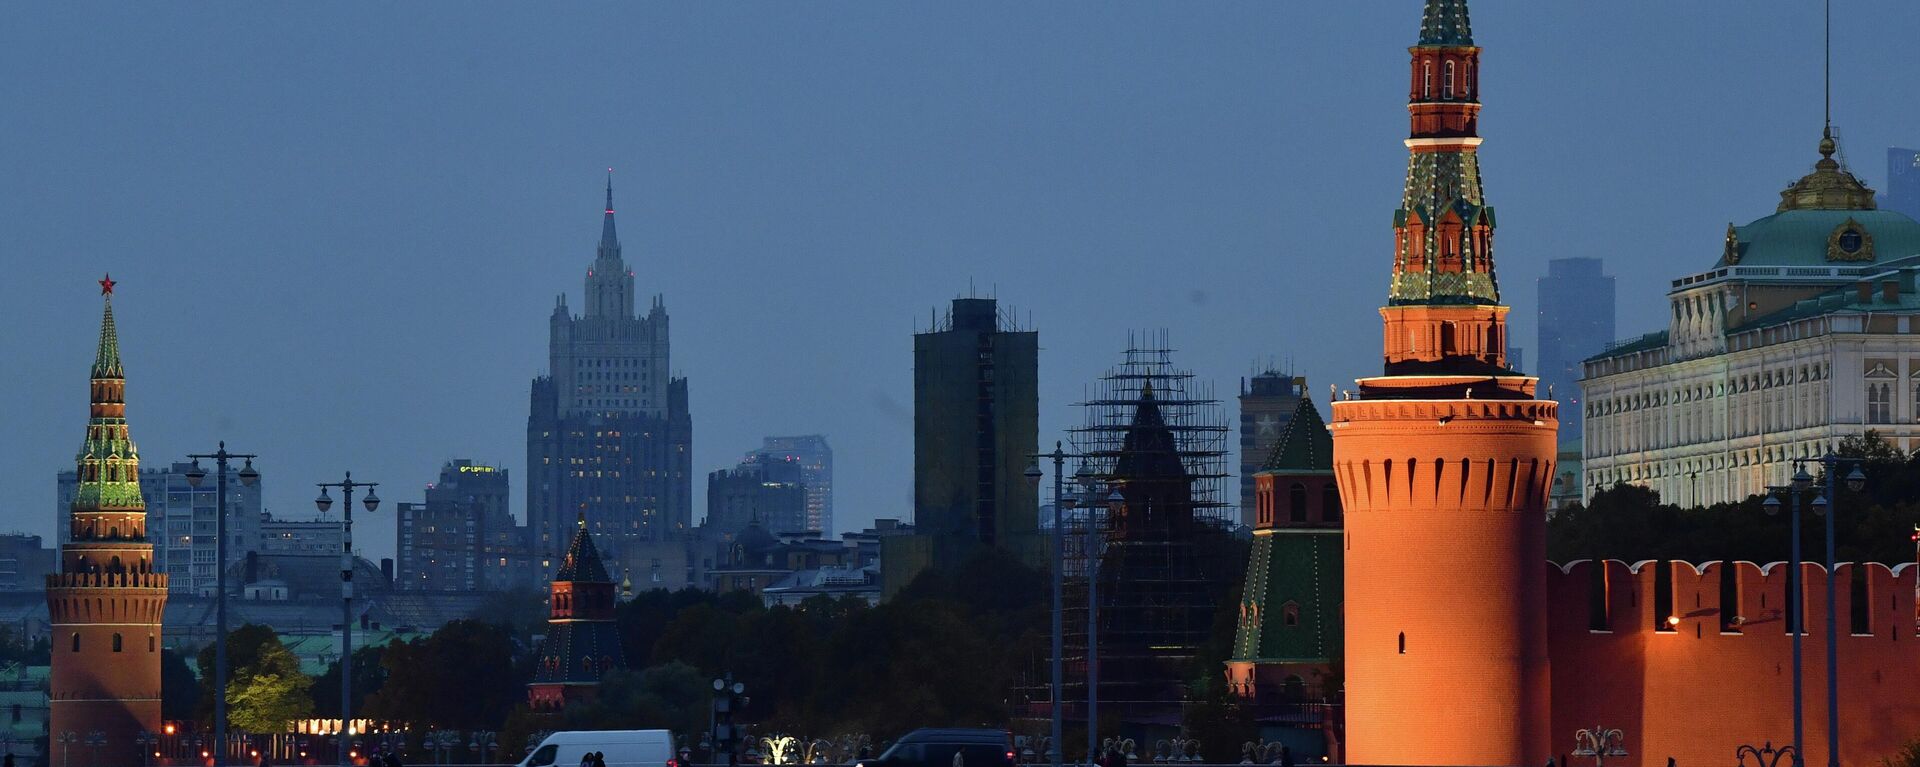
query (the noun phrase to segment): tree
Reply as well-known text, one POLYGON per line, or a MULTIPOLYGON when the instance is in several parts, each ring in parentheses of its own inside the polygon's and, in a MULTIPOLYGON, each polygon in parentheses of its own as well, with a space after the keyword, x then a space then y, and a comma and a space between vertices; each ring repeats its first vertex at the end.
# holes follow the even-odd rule
POLYGON ((312 702, 309 692, 312 680, 301 672, 298 659, 276 640, 261 647, 254 661, 241 668, 228 685, 229 721, 233 727, 244 732, 263 733, 284 732, 291 721, 311 716, 312 702))
MULTIPOLYGON (((363 710, 365 700, 383 687, 387 678, 387 673, 383 661, 386 646, 368 645, 356 648, 353 654, 353 664, 352 691, 356 697, 356 711, 363 710)), ((340 664, 336 661, 329 664, 327 671, 315 678, 310 691, 313 700, 315 714, 322 717, 337 718, 340 714, 340 664)))
POLYGON ((669 663, 640 670, 618 669, 608 673, 603 679, 592 702, 570 708, 563 714, 568 729, 666 729, 678 734, 683 743, 697 737, 707 726, 711 691, 707 676, 691 666, 681 663, 669 663))
MULTIPOLYGON (((238 678, 240 670, 257 663, 267 646, 283 648, 274 630, 269 625, 247 624, 228 632, 228 683, 238 678)), ((210 644, 200 650, 196 657, 200 680, 199 702, 196 710, 198 719, 211 721, 214 705, 215 663, 216 647, 210 644)), ((229 709, 233 702, 229 696, 229 709)))
POLYGON ((405 643, 393 642, 380 656, 386 678, 384 684, 364 702, 367 716, 443 728, 468 729, 497 729, 515 705, 525 698, 526 676, 518 672, 514 657, 514 642, 507 628, 472 620, 452 621, 428 637, 405 643))
POLYGON ((201 693, 200 682, 181 654, 171 649, 162 648, 161 653, 162 712, 163 719, 178 720, 195 718, 197 704, 201 693))

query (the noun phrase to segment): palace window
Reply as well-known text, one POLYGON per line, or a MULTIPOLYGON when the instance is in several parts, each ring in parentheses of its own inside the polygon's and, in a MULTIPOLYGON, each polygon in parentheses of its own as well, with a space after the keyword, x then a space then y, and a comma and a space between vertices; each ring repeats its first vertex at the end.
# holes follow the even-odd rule
POLYGON ((1892 422, 1891 409, 1891 386, 1884 382, 1868 382, 1867 387, 1867 422, 1871 424, 1888 424, 1892 422))

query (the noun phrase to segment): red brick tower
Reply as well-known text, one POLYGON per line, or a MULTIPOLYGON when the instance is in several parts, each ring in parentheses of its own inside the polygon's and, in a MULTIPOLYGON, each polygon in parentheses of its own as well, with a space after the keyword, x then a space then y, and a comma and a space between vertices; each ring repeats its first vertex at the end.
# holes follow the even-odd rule
POLYGON ((540 647, 534 676, 529 685, 529 705, 538 711, 556 711, 574 703, 592 699, 604 674, 625 665, 615 620, 615 585, 604 566, 582 513, 577 522, 577 532, 551 585, 549 631, 540 647))
POLYGON ((70 731, 83 741, 97 731, 106 737, 97 754, 99 764, 138 764, 142 762, 136 738, 141 732, 158 732, 161 722, 160 648, 162 613, 167 595, 167 576, 154 572, 145 527, 146 517, 138 480, 138 455, 125 421, 124 380, 111 304, 112 279, 101 280, 105 306, 96 357, 91 374, 91 413, 86 439, 77 458, 79 482, 70 512, 70 542, 62 546, 61 572, 48 576, 47 598, 53 630, 49 738, 54 743, 70 731))
POLYGON ((1359 391, 1333 404, 1334 465, 1346 513, 1346 763, 1414 765, 1538 765, 1549 758, 1549 673, 1545 618, 1544 510, 1555 461, 1556 403, 1534 399, 1537 380, 1506 368, 1506 306, 1500 305, 1492 255, 1493 210, 1482 199, 1478 163, 1479 48, 1473 45, 1465 0, 1427 0, 1420 41, 1411 51, 1409 167, 1402 204, 1396 215, 1392 284, 1383 315, 1385 376, 1359 380, 1359 391))

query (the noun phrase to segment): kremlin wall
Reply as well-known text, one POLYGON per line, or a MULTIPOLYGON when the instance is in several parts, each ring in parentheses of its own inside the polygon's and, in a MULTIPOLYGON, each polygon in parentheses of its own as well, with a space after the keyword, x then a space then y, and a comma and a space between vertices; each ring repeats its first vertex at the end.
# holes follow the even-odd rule
MULTIPOLYGON (((1661 765, 1671 756, 1680 764, 1728 764, 1741 744, 1783 746, 1791 741, 1791 635, 1786 631, 1787 565, 1776 564, 1583 561, 1547 568, 1549 650, 1552 664, 1552 729, 1557 755, 1572 748, 1572 733, 1598 724, 1623 730, 1628 756, 1607 758, 1610 765, 1661 765)), ((1840 564, 1836 584, 1842 762, 1869 765, 1893 757, 1920 732, 1920 636, 1916 636, 1916 566, 1910 563, 1896 567, 1840 564)), ((1803 639, 1806 760, 1823 763, 1826 754, 1825 571, 1819 564, 1804 565, 1805 633, 1803 639)))

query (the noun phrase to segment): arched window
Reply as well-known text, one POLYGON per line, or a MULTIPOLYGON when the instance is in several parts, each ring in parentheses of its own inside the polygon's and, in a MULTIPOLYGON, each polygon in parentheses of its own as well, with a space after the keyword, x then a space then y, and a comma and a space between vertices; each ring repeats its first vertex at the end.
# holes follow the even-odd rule
POLYGON ((1342 518, 1342 508, 1337 486, 1334 482, 1329 481, 1322 486, 1322 521, 1328 523, 1339 523, 1342 518))
POLYGON ((156 651, 157 643, 156 637, 149 633, 148 640, 148 652, 152 653, 156 651))
POLYGON ((1430 99, 1433 94, 1433 75, 1431 62, 1425 62, 1422 66, 1422 99, 1430 99))
POLYGON ((1406 636, 1404 632, 1401 632, 1398 637, 1398 654, 1406 654, 1406 636))
POLYGON ((1454 98, 1455 88, 1455 63, 1452 61, 1447 61, 1444 68, 1443 99, 1450 99, 1454 98))
POLYGON ((123 639, 122 635, 118 633, 114 633, 111 638, 111 651, 117 653, 122 652, 123 648, 123 639))
POLYGON ((1305 681, 1299 675, 1288 675, 1284 681, 1282 687, 1282 695, 1288 701, 1300 701, 1306 699, 1305 681))
POLYGON ((81 648, 81 638, 78 632, 71 633, 70 642, 70 651, 76 653, 80 652, 81 648))
POLYGON ((1288 602, 1283 607, 1283 622, 1285 626, 1292 627, 1298 626, 1300 622, 1300 608, 1298 604, 1294 602, 1288 602))
POLYGON ((1304 484, 1295 481, 1289 488, 1289 521, 1298 523, 1306 521, 1306 492, 1304 484))

